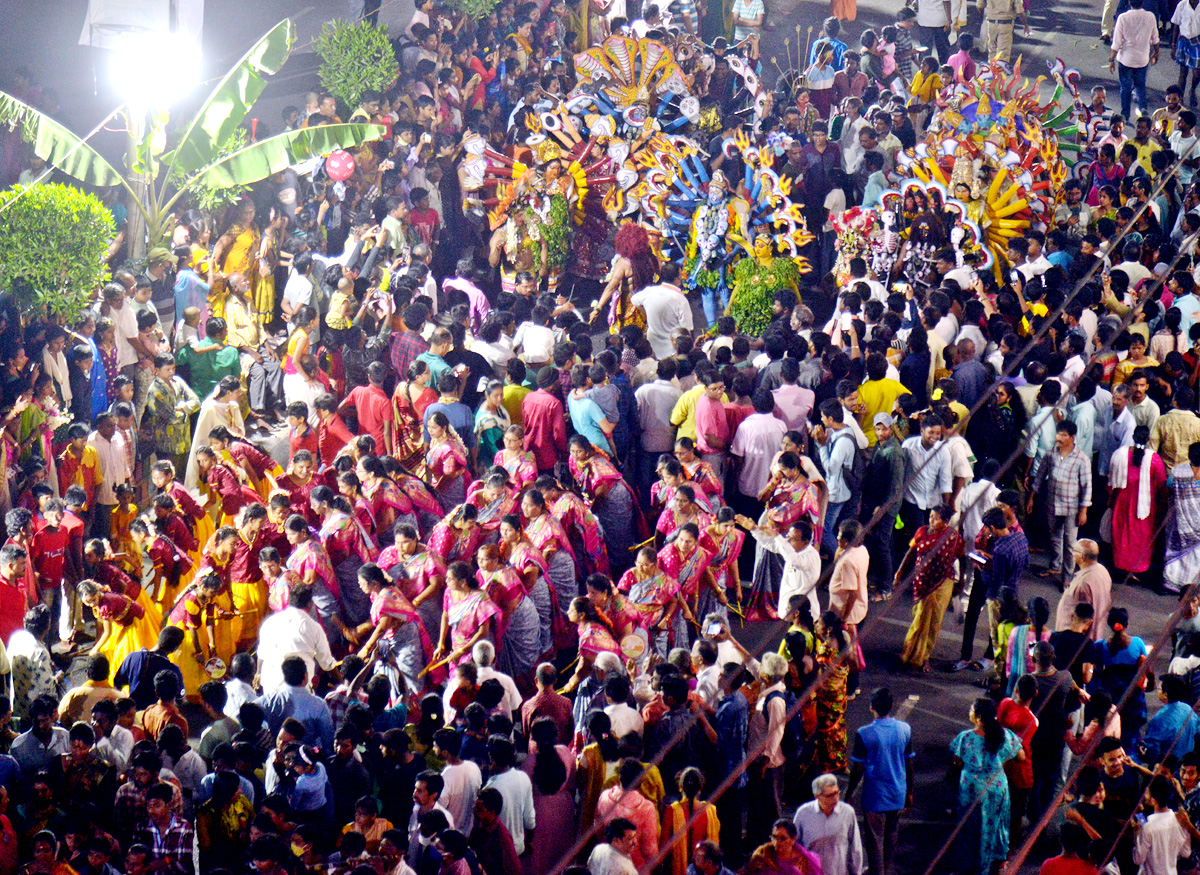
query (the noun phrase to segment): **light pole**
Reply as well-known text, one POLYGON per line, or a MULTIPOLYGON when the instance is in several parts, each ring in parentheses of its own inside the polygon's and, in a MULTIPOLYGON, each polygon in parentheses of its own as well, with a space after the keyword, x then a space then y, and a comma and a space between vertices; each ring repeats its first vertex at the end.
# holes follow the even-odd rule
MULTIPOLYGON (((125 161, 126 178, 140 203, 144 206, 158 172, 158 157, 165 148, 167 111, 171 104, 189 92, 199 78, 200 53, 198 45, 179 32, 140 32, 126 34, 112 61, 111 73, 117 90, 125 99, 127 146, 125 161)), ((162 228, 148 229, 139 205, 131 202, 128 209, 127 239, 130 257, 140 259, 149 245, 157 245, 160 241, 147 241, 147 233, 158 235, 162 228)))

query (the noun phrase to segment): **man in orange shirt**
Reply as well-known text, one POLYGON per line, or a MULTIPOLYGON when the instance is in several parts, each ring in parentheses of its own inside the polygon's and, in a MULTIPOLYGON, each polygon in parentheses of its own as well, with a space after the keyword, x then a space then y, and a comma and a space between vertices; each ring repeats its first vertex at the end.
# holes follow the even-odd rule
POLYGON ((163 670, 154 677, 154 688, 158 701, 144 710, 142 717, 142 727, 147 737, 156 741, 165 726, 172 724, 176 725, 183 731, 186 738, 188 731, 188 723, 175 703, 181 692, 179 680, 174 673, 163 670))

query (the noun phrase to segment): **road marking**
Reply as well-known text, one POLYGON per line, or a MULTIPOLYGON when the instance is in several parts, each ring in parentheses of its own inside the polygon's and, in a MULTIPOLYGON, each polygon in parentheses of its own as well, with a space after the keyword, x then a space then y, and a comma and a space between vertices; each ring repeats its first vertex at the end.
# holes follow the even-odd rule
POLYGON ((921 697, 917 694, 910 694, 900 706, 896 710, 895 719, 900 720, 905 720, 908 716, 916 707, 921 697))

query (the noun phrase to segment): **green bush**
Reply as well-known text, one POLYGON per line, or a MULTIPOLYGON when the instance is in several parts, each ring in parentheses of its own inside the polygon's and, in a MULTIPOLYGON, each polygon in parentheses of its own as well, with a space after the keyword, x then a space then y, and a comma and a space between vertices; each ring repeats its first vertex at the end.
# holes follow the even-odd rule
POLYGON ((472 20, 484 19, 497 4, 499 0, 450 0, 449 5, 456 11, 472 20))
POLYGON ((366 21, 352 23, 336 20, 324 24, 320 35, 315 44, 315 50, 322 59, 320 78, 323 88, 338 99, 351 111, 359 105, 363 93, 368 90, 385 91, 395 80, 399 72, 399 67, 387 34, 386 27, 373 25, 366 21))
POLYGON ((0 192, 0 287, 13 294, 20 309, 25 314, 51 312, 72 322, 95 298, 97 288, 110 277, 104 258, 115 233, 114 221, 107 207, 95 196, 68 185, 43 184, 16 187, 0 192))

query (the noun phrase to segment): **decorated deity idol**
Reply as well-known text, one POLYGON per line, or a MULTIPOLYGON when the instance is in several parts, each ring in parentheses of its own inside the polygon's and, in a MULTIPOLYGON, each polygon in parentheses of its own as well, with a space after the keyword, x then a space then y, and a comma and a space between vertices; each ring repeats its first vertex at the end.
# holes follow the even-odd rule
POLYGON ((687 289, 700 289, 703 310, 709 325, 715 324, 717 317, 716 302, 719 295, 722 312, 729 305, 729 290, 726 273, 731 257, 728 236, 731 228, 736 229, 736 216, 731 201, 728 182, 722 171, 716 170, 709 182, 706 198, 697 208, 692 218, 685 268, 686 285, 687 289))

